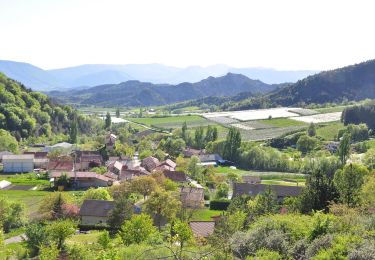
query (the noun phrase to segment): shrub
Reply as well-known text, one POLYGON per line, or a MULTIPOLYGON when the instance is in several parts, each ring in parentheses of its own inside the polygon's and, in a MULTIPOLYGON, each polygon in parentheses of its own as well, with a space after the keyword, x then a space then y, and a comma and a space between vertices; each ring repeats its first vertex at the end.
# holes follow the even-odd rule
POLYGON ((230 203, 230 200, 228 199, 218 199, 214 200, 211 200, 210 203, 210 209, 213 210, 227 210, 228 207, 230 203))

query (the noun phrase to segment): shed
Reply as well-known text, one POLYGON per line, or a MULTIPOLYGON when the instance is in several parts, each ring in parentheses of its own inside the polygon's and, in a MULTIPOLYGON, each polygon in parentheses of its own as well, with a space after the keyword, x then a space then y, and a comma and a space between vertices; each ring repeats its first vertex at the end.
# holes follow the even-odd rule
POLYGON ((3 172, 6 173, 31 172, 33 172, 34 168, 34 155, 32 154, 22 154, 20 155, 3 155, 3 172))

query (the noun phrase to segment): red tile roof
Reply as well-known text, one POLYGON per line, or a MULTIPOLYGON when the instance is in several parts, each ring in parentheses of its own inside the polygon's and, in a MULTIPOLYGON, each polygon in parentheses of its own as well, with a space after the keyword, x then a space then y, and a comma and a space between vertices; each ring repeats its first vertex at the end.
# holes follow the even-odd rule
POLYGON ((212 234, 213 234, 215 226, 215 222, 213 221, 191 221, 189 224, 192 230, 194 235, 197 237, 207 237, 212 234))

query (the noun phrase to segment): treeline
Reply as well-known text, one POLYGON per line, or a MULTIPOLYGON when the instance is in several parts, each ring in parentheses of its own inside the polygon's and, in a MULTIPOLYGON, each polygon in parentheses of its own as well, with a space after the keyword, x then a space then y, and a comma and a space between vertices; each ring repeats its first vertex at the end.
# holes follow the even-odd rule
POLYGON ((53 134, 69 134, 72 127, 77 127, 79 131, 84 133, 93 132, 96 120, 92 118, 79 115, 76 110, 69 106, 60 106, 55 104, 45 95, 38 92, 34 92, 15 81, 6 77, 5 75, 0 73, 0 128, 10 132, 18 141, 32 137, 44 136, 49 137, 53 134))
POLYGON ((345 125, 352 124, 358 124, 365 123, 368 127, 374 131, 375 129, 375 102, 369 102, 369 103, 362 105, 345 108, 342 114, 342 121, 345 125))

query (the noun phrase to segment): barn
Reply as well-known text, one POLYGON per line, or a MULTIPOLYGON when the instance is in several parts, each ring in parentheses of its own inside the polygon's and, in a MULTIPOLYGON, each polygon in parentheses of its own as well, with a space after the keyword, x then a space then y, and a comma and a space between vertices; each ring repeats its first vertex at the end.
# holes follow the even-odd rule
POLYGON ((3 158, 3 172, 6 173, 14 173, 29 172, 33 172, 34 168, 34 155, 32 154, 21 154, 19 155, 4 155, 3 158))

